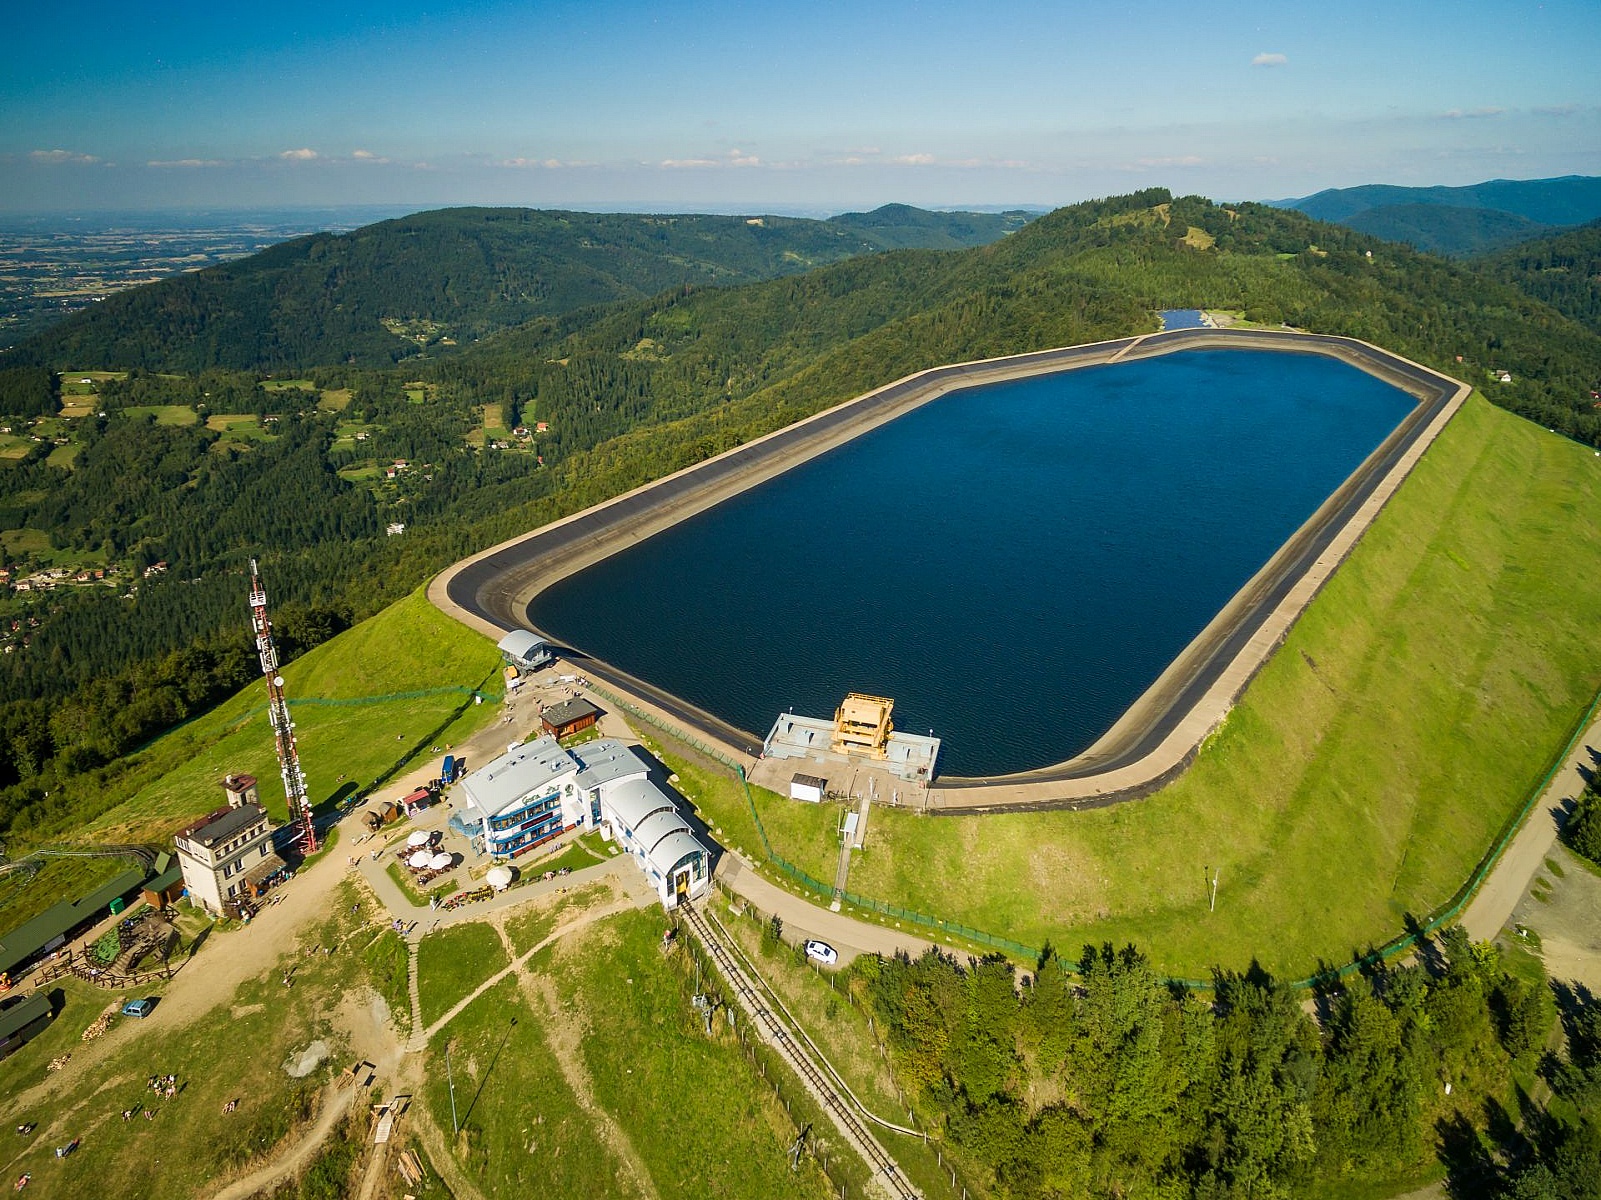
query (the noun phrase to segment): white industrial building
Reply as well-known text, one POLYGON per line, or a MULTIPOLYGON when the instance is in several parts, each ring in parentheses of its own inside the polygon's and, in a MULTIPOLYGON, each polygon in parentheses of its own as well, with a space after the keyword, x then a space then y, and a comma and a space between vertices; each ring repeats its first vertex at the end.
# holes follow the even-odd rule
POLYGON ((667 909, 702 895, 710 884, 710 857, 669 794, 649 781, 647 764, 630 747, 615 739, 603 739, 568 750, 548 735, 514 748, 462 781, 456 794, 460 803, 449 824, 497 861, 512 861, 568 831, 589 826, 630 853, 667 909))
POLYGON ((552 664, 555 660, 554 650, 545 640, 527 630, 517 629, 507 633, 497 644, 504 662, 520 674, 527 674, 552 664))

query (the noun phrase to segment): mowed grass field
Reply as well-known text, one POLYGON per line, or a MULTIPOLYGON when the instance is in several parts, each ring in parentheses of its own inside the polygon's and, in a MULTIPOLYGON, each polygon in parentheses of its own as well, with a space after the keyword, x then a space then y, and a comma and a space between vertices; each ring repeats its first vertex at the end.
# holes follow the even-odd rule
POLYGON ((1295 979, 1400 933, 1407 914, 1426 914, 1450 898, 1538 782, 1601 685, 1595 636, 1601 609, 1601 457, 1473 397, 1442 435, 1180 781, 1145 800, 1098 811, 948 818, 875 808, 867 849, 852 867, 851 890, 1037 946, 1048 940, 1075 958, 1084 942, 1136 942, 1173 975, 1203 979, 1214 963, 1241 969, 1252 960, 1295 979), (1216 912, 1208 911, 1206 870, 1219 872, 1216 912))
POLYGON ((451 1130, 452 1113, 444 1050, 449 1047, 461 1133, 453 1146, 458 1165, 486 1196, 604 1196, 696 1200, 703 1197, 830 1197, 838 1194, 810 1161, 791 1174, 785 1153, 797 1129, 719 1017, 709 1039, 691 1002, 693 970, 682 947, 667 955, 660 948, 663 915, 654 910, 621 914, 570 934, 532 956, 526 971, 507 978, 475 1000, 431 1041, 422 1101, 440 1128, 451 1130))
MULTIPOLYGON (((283 671, 302 763, 313 802, 321 804, 353 786, 364 792, 375 780, 429 757, 432 745, 459 742, 493 718, 499 707, 490 701, 475 706, 465 690, 411 698, 404 694, 439 688, 497 687, 498 654, 492 643, 441 614, 418 592, 303 656, 283 671), (366 700, 395 696, 378 703, 318 704, 313 700, 366 700)), ((285 805, 265 703, 265 684, 258 681, 203 717, 156 740, 128 763, 129 796, 77 833, 83 841, 165 840, 175 828, 221 804, 220 780, 229 773, 251 773, 260 779, 262 800, 275 818, 284 819, 285 805)))

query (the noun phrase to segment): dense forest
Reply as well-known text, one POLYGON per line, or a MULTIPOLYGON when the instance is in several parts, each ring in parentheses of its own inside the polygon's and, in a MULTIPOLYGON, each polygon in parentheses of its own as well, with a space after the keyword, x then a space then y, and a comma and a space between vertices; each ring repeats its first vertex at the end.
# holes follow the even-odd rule
POLYGON ((1586 175, 1530 180, 1495 180, 1462 186, 1428 186, 1368 185, 1326 190, 1304 198, 1277 202, 1321 221, 1344 223, 1357 213, 1381 207, 1419 205, 1493 210, 1517 215, 1538 224, 1560 226, 1583 224, 1601 215, 1601 178, 1586 175))
POLYGON ((1497 180, 1460 187, 1412 187, 1373 185, 1327 190, 1306 198, 1277 202, 1321 221, 1334 222, 1385 240, 1403 242, 1418 249, 1454 257, 1476 256, 1601 218, 1601 178, 1572 176, 1538 180, 1497 180))
POLYGON ((1365 973, 1319 990, 1316 1021, 1290 989, 1255 966, 1242 973, 1218 970, 1205 993, 1160 979, 1135 947, 1086 946, 1072 973, 1048 950, 1034 974, 1019 979, 1011 963, 998 957, 966 961, 932 951, 918 959, 865 960, 856 967, 914 1104, 957 1150, 962 1164, 990 1194, 1011 1200, 1092 1197, 1249 1197, 1255 1200, 1334 1194, 1386 1193, 1445 1164, 1452 1195, 1537 1200, 1601 1196, 1601 1002, 1561 985, 1554 991, 1530 955, 1514 967, 1490 944, 1472 944, 1459 926, 1422 945, 1417 961, 1397 966, 1374 961, 1365 973), (1530 1099, 1538 1086, 1556 1097, 1543 1110, 1530 1099), (1568 1054, 1557 1054, 1559 1005, 1568 1054))
POLYGON ((535 319, 647 296, 678 285, 737 284, 772 278, 884 249, 914 246, 951 249, 984 244, 1022 225, 1026 214, 936 213, 896 206, 828 221, 781 217, 607 214, 517 209, 447 209, 381 222, 344 235, 321 234, 286 242, 251 257, 115 295, 19 345, 0 362, 196 372, 215 367, 273 372, 344 363, 382 367, 419 354, 442 355, 494 332, 535 319))
POLYGON ((1388 205, 1365 210, 1349 217, 1341 223, 1352 229, 1388 241, 1403 242, 1417 249, 1450 257, 1477 256, 1553 232, 1553 228, 1530 220, 1517 214, 1492 209, 1423 205, 1388 205))
POLYGON ((1596 333, 1601 333, 1601 220, 1578 229, 1525 242, 1486 259, 1482 265, 1488 272, 1547 304, 1596 333))
MULTIPOLYGON (((13 598, 13 649, 0 656, 0 831, 47 831, 70 819, 71 794, 60 785, 87 765, 106 763, 243 682, 228 639, 245 637, 244 564, 259 557, 276 601, 304 615, 305 640, 374 612, 461 556, 670 472, 928 365, 1151 331, 1161 307, 1231 309, 1247 320, 1363 337, 1483 386, 1492 400, 1584 442, 1601 442, 1601 420, 1588 395, 1601 375, 1601 339, 1504 279, 1261 204, 1226 206, 1157 190, 1060 209, 986 245, 962 251, 904 250, 866 255, 760 283, 721 287, 683 280, 649 297, 547 314, 446 355, 383 370, 346 363, 342 348, 294 382, 212 367, 173 375, 142 367, 98 384, 93 412, 30 418, 61 385, 46 369, 18 367, 0 390, 41 433, 0 470, 0 525, 48 542, 48 553, 17 548, 14 558, 116 568, 108 585, 54 590, 37 599, 13 598), (178 689, 162 664, 189 652, 195 683, 178 689)), ((267 270, 258 259, 231 267, 245 277, 267 270)), ((379 281, 350 277, 342 287, 379 289, 379 281)), ((749 224, 727 227, 748 251, 749 224)), ((894 229, 914 223, 905 213, 887 213, 894 229)), ((251 352, 251 340, 218 352, 251 352)))

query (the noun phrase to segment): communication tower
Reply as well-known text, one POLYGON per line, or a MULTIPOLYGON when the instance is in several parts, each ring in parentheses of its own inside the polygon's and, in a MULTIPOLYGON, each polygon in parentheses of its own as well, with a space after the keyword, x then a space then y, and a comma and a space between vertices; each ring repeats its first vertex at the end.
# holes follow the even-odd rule
POLYGON ((284 691, 284 681, 278 671, 278 655, 272 639, 266 608, 266 596, 260 580, 256 559, 250 561, 251 581, 250 601, 258 653, 267 685, 269 716, 275 736, 276 750, 284 783, 290 819, 299 822, 303 831, 302 853, 308 855, 318 849, 311 802, 307 793, 304 773, 299 764, 292 723, 284 691))

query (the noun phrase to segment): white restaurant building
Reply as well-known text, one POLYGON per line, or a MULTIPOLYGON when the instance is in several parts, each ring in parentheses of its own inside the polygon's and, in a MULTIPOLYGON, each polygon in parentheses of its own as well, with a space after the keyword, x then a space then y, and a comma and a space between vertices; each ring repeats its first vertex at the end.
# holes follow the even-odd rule
POLYGON ((649 780, 648 764, 627 745, 615 739, 602 739, 567 750, 549 735, 513 748, 461 782, 456 793, 458 804, 450 826, 470 839, 474 849, 504 863, 513 861, 571 830, 591 827, 629 852, 667 909, 704 894, 710 883, 711 858, 668 793, 649 780))

